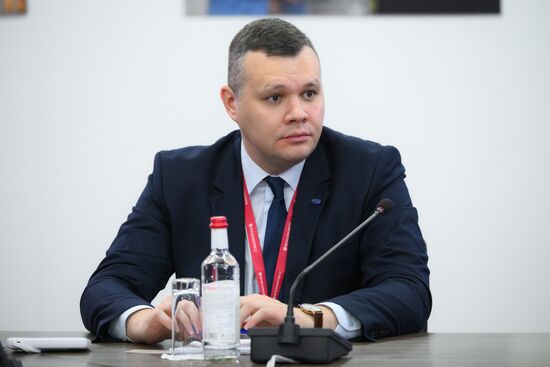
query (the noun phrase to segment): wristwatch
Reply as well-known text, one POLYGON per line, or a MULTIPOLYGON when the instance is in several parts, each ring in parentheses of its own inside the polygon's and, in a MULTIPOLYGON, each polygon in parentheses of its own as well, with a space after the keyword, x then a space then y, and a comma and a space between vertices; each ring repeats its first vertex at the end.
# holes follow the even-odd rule
POLYGON ((309 304, 304 303, 304 304, 299 305, 299 309, 303 312, 309 315, 312 315, 314 319, 314 328, 322 328, 323 324, 323 311, 322 311, 321 307, 315 305, 309 304))

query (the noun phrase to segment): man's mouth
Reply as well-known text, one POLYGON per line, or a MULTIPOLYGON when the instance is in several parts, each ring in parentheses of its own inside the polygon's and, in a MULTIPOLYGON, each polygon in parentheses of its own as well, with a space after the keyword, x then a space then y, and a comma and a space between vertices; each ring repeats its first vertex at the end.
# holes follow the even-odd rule
POLYGON ((306 132, 298 132, 300 133, 295 133, 287 135, 288 136, 283 137, 283 139, 294 143, 297 143, 305 141, 310 138, 310 134, 306 132))

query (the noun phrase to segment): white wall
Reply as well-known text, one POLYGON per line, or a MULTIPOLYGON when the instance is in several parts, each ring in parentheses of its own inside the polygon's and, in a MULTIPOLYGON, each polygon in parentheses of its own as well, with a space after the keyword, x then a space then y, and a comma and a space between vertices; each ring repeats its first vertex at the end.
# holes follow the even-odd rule
MULTIPOLYGON (((337 18, 290 18, 312 38, 321 56, 327 103, 326 124, 343 132, 397 146, 402 153, 413 200, 421 214, 421 225, 429 247, 434 308, 429 325, 431 331, 550 331, 550 294, 548 290, 550 243, 547 237, 550 177, 548 168, 550 127, 550 3, 546 0, 503 0, 502 16, 445 16, 337 18)), ((226 51, 232 35, 251 18, 187 18, 182 1, 127 0, 121 1, 50 0, 30 2, 26 17, 0 17, 0 330, 82 330, 78 301, 82 290, 143 188, 156 151, 194 144, 207 144, 237 126, 224 113, 217 93, 226 76, 226 51)))

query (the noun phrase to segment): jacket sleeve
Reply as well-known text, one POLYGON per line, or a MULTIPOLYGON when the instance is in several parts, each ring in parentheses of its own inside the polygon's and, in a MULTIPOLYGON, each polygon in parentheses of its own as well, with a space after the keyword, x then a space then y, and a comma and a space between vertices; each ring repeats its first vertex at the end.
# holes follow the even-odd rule
POLYGON ((164 203, 162 192, 162 165, 161 152, 155 158, 153 173, 149 176, 147 184, 126 222, 122 225, 115 239, 97 269, 91 277, 81 297, 80 306, 82 320, 86 328, 97 336, 99 340, 107 340, 112 339, 107 333, 109 322, 129 308, 138 305, 150 305, 150 302, 165 285, 168 279, 174 271, 170 247, 171 234, 166 207, 164 203))
POLYGON ((399 152, 394 147, 385 147, 380 156, 370 185, 367 208, 374 208, 379 200, 389 197, 395 204, 391 212, 374 220, 367 228, 360 240, 361 272, 362 288, 347 294, 329 300, 340 305, 358 319, 362 325, 362 338, 369 340, 389 336, 420 331, 424 328, 430 313, 432 302, 429 287, 429 275, 427 249, 418 225, 418 214, 412 203, 404 180, 406 171, 401 163, 399 152))

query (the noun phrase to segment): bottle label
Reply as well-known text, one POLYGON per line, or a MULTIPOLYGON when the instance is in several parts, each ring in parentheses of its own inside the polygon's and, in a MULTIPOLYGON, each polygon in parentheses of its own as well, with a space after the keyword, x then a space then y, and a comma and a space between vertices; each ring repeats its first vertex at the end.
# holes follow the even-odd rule
POLYGON ((203 291, 201 303, 202 311, 203 333, 203 343, 211 345, 226 345, 237 344, 240 338, 239 327, 239 282, 234 280, 224 280, 203 284, 203 291))

